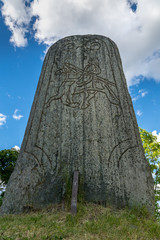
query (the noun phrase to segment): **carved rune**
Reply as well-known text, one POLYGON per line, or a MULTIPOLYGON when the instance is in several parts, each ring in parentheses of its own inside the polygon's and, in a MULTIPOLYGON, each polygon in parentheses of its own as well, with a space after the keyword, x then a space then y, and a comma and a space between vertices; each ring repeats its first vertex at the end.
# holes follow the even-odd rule
POLYGON ((87 64, 83 70, 79 68, 72 64, 66 62, 63 66, 63 68, 56 71, 55 75, 63 75, 64 81, 63 81, 58 89, 57 94, 49 98, 50 99, 46 102, 46 106, 49 107, 52 101, 59 100, 65 105, 70 106, 68 107, 76 108, 85 109, 90 106, 91 102, 91 101, 95 96, 98 93, 102 93, 106 95, 111 104, 120 105, 119 101, 116 88, 115 83, 103 78, 100 76, 101 70, 99 66, 98 61, 91 59, 90 59, 87 64))

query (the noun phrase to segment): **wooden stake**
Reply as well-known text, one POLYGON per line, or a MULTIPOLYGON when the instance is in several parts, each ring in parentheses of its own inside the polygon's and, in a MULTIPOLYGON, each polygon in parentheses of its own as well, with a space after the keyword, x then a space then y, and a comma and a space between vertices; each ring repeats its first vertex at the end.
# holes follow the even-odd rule
POLYGON ((79 173, 78 171, 74 171, 73 182, 72 188, 72 192, 71 207, 71 213, 74 217, 76 215, 77 211, 77 203, 78 187, 78 179, 79 173))

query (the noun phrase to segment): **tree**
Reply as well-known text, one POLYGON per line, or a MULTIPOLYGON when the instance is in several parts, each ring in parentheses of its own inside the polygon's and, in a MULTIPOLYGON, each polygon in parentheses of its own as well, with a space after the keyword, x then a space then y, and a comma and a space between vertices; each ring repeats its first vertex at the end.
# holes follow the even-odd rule
POLYGON ((160 200, 160 142, 157 142, 157 137, 152 135, 152 133, 146 131, 146 130, 139 128, 141 138, 145 154, 146 158, 150 165, 152 174, 154 179, 155 189, 155 204, 156 216, 160 216, 160 207, 158 203, 160 200))
POLYGON ((10 149, 8 150, 1 150, 0 153, 0 181, 1 179, 2 183, 7 184, 10 176, 14 169, 18 155, 19 152, 15 150, 10 150, 10 149))

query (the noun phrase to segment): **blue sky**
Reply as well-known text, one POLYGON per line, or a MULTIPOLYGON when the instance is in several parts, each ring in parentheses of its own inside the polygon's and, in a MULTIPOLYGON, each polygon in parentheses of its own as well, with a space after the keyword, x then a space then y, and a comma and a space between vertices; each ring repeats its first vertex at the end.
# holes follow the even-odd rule
POLYGON ((30 1, 16 0, 1 0, 0 5, 1 9, 0 14, 0 149, 8 149, 16 145, 20 147, 22 142, 36 88, 47 48, 57 40, 65 36, 76 34, 100 34, 109 37, 116 42, 119 48, 129 89, 132 99, 138 123, 139 126, 151 132, 156 131, 157 135, 160 133, 160 33, 159 29, 160 25, 160 0, 154 0, 153 1, 143 0, 139 1, 112 0, 63 0, 59 1, 51 0, 34 0, 30 1))

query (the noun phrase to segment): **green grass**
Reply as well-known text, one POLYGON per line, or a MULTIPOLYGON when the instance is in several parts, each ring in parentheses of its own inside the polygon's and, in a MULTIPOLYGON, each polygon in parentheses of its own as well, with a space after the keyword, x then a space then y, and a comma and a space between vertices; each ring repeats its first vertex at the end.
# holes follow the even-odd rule
POLYGON ((59 240, 66 239, 70 240, 74 239, 79 240, 93 240, 91 239, 104 240, 160 240, 160 223, 148 215, 146 211, 128 210, 129 209, 118 210, 111 208, 105 208, 101 206, 93 204, 78 204, 78 212, 75 218, 66 210, 62 211, 60 206, 52 206, 46 210, 18 215, 11 215, 0 217, 0 240, 26 240, 30 239, 45 240, 59 240))

